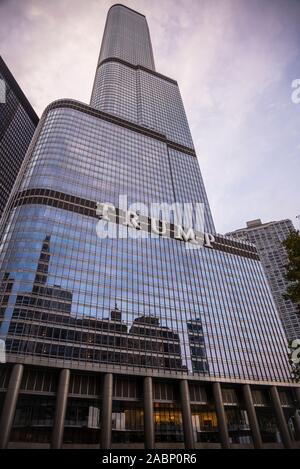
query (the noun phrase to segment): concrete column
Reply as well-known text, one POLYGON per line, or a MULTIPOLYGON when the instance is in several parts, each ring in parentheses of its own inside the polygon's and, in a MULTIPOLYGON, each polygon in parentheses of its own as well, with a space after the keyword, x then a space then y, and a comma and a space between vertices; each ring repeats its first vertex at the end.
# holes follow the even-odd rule
POLYGON ((101 449, 110 449, 111 445, 112 423, 112 402, 113 380, 113 373, 106 373, 104 377, 103 398, 102 406, 101 423, 101 449))
POLYGON ((262 449, 263 446, 262 441, 260 430, 256 413, 254 405, 250 386, 246 384, 242 387, 243 391, 243 395, 245 403, 247 413, 250 425, 253 441, 254 447, 257 449, 262 449))
POLYGON ((299 441, 300 441, 300 411, 298 408, 296 411, 295 409, 294 419, 295 437, 296 440, 299 441))
POLYGON ((215 404, 219 430, 220 434, 221 444, 223 449, 230 449, 230 445, 229 436, 226 419, 225 411, 223 403, 222 394, 220 383, 216 382, 213 385, 213 392, 215 404))
POLYGON ((5 449, 8 444, 11 431, 15 414, 16 407, 20 388, 24 369, 23 365, 19 364, 15 364, 12 369, 6 394, 0 422, 0 449, 5 449))
POLYGON ((60 373, 59 381, 56 400, 56 406, 52 433, 51 444, 51 449, 59 449, 62 447, 63 441, 64 428, 67 405, 69 387, 70 377, 70 369, 62 369, 60 373))
POLYGON ((152 377, 145 377, 143 385, 144 397, 144 441, 145 449, 154 449, 155 447, 154 425, 153 416, 153 398, 152 381, 152 377))
POLYGON ((190 398, 188 382, 187 380, 180 380, 180 394, 181 402, 182 416, 184 436, 185 446, 186 449, 194 449, 195 446, 193 434, 192 421, 190 402, 190 398))
POLYGON ((295 392, 296 399, 298 402, 297 409, 295 412, 294 418, 295 434, 296 440, 300 440, 300 388, 295 388, 294 392, 295 392))
POLYGON ((292 444, 289 432, 288 426, 286 422, 284 414, 280 400, 278 391, 276 387, 272 386, 270 389, 271 398, 272 400, 276 416, 279 429, 284 447, 287 449, 292 449, 292 444))

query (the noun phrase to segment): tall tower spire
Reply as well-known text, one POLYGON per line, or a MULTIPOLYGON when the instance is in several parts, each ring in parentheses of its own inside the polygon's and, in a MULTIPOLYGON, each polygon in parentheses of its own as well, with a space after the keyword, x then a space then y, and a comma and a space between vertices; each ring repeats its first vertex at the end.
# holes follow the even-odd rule
POLYGON ((122 5, 114 5, 109 11, 107 19, 94 82, 90 105, 94 108, 136 124, 148 131, 149 129, 158 133, 168 142, 168 149, 167 154, 171 164, 181 158, 179 153, 175 156, 171 147, 192 156, 194 170, 197 174, 197 186, 194 197, 184 200, 178 191, 178 187, 174 184, 172 199, 177 202, 202 202, 205 207, 205 224, 207 231, 214 233, 215 229, 200 169, 197 163, 195 151, 179 88, 176 81, 159 73, 155 69, 150 35, 146 19, 143 15, 122 5))
POLYGON ((145 16, 123 5, 117 4, 111 7, 108 13, 100 53, 98 65, 104 60, 110 58, 114 58, 122 60, 136 66, 139 65, 147 68, 151 70, 155 70, 154 60, 150 35, 148 25, 145 16))

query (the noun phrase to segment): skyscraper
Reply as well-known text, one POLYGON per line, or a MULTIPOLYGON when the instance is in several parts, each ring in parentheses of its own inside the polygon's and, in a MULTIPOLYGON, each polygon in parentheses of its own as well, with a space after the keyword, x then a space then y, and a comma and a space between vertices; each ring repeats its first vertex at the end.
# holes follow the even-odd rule
MULTIPOLYGON (((43 114, 33 140, 19 184, 11 197, 7 213, 8 222, 3 228, 1 251, 1 336, 6 342, 7 365, 1 368, 2 412, 0 427, 0 444, 15 446, 28 441, 57 448, 69 445, 100 444, 102 448, 119 447, 196 447, 212 444, 228 447, 232 444, 252 444, 256 447, 281 439, 286 447, 291 447, 294 436, 300 437, 300 423, 294 416, 300 400, 299 387, 291 381, 284 334, 255 247, 248 243, 231 240, 216 234, 177 82, 155 71, 151 42, 145 16, 121 5, 113 5, 108 14, 90 105, 71 100, 59 100, 49 105, 43 114), (138 227, 134 238, 131 215, 118 204, 125 194, 129 203, 145 207, 152 203, 202 203, 205 207, 204 216, 206 239, 202 248, 187 249, 188 239, 179 239, 173 218, 161 236, 151 236, 153 219, 140 207, 133 215, 138 227), (108 224, 110 228, 122 227, 122 236, 100 237, 98 228, 106 211, 116 215, 108 224), (294 418, 294 434, 290 435, 287 423, 294 418)), ((159 228, 166 226, 164 218, 159 218, 159 228)))
POLYGON ((256 245, 275 302, 286 336, 289 341, 296 339, 300 339, 300 316, 296 306, 290 301, 284 299, 283 295, 286 291, 288 283, 285 277, 286 265, 288 261, 287 253, 282 243, 294 229, 292 222, 287 219, 279 221, 274 221, 266 223, 262 223, 260 219, 247 222, 246 228, 242 228, 227 234, 231 237, 248 241, 256 245))
POLYGON ((0 55, 0 82, 3 99, 0 99, 0 165, 1 169, 0 174, 0 219, 13 186, 15 182, 22 163, 38 122, 38 117, 0 55))

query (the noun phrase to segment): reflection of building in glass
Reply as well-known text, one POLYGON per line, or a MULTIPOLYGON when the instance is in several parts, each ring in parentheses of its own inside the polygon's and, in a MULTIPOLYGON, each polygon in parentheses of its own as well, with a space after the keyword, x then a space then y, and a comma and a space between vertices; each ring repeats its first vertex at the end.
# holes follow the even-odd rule
POLYGON ((15 182, 22 163, 38 122, 38 117, 0 55, 0 78, 6 85, 1 87, 2 92, 0 98, 0 165, 1 169, 0 176, 0 218, 7 202, 11 191, 15 182), (5 98, 2 101, 1 97, 5 98))
POLYGON ((1 335, 6 338, 8 363, 0 369, 0 447, 42 444, 57 448, 64 445, 99 444, 103 447, 130 445, 193 447, 207 445, 251 444, 258 447, 277 438, 278 428, 285 446, 292 445, 286 422, 294 416, 299 387, 291 382, 284 334, 271 297, 255 246, 216 234, 177 82, 155 71, 148 25, 144 16, 126 7, 115 5, 109 11, 93 88, 91 106, 71 100, 56 101, 46 108, 34 137, 20 179, 12 195, 10 207, 6 212, 8 222, 3 228, 0 251, 0 280, 2 292, 1 335), (100 239, 96 233, 97 222, 96 202, 109 202, 118 208, 119 194, 127 194, 128 203, 203 203, 205 207, 205 230, 216 238, 211 247, 188 250, 185 243, 170 237, 100 239), (262 404, 253 402, 256 390, 265 398, 262 404), (280 417, 276 427, 266 427, 275 415, 280 417), (15 393, 6 391, 13 382, 15 393), (261 408, 267 417, 260 420, 261 408))
POLYGON ((205 342, 202 325, 200 319, 195 319, 197 320, 187 322, 187 326, 190 348, 191 357, 192 363, 192 367, 194 372, 205 373, 209 371, 209 369, 205 347, 205 342))
MULTIPOLYGON (((98 363, 113 363, 158 368, 162 368, 183 370, 181 359, 179 336, 167 327, 160 326, 158 318, 149 316, 135 318, 129 330, 126 324, 122 320, 122 312, 116 307, 110 312, 110 316, 101 320, 88 316, 77 317, 72 315, 72 293, 56 285, 50 286, 47 282, 51 253, 50 243, 51 238, 48 234, 43 241, 32 291, 26 294, 17 296, 6 340, 7 351, 53 358, 87 360, 98 363)), ((5 309, 3 305, 7 305, 12 286, 12 282, 6 274, 4 294, 6 298, 2 300, 2 314, 5 318, 5 309)))
POLYGON ((181 353, 179 336, 167 327, 160 326, 158 318, 149 316, 145 317, 139 317, 135 319, 130 329, 129 334, 133 337, 142 337, 145 339, 129 339, 129 344, 133 343, 133 349, 139 350, 140 358, 138 364, 142 366, 150 366, 154 368, 160 368, 184 370, 181 358, 181 353))

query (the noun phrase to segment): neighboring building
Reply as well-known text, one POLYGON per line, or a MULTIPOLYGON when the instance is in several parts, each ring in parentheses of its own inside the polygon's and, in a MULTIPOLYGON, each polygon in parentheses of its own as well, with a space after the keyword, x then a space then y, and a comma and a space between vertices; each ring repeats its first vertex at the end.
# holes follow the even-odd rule
POLYGON ((1 89, 0 110, 0 219, 16 179, 27 150, 39 120, 35 112, 7 67, 0 55, 0 85, 1 89))
POLYGON ((300 316, 296 306, 291 301, 283 299, 283 295, 286 291, 288 284, 285 278, 285 267, 288 263, 288 259, 286 251, 282 243, 288 236, 295 229, 291 221, 287 219, 279 221, 274 221, 266 223, 262 223, 260 219, 247 222, 247 227, 227 234, 235 239, 246 240, 256 245, 269 285, 287 338, 289 340, 300 339, 300 316))
MULTIPOLYGON (((11 195, 8 225, 4 226, 1 250, 0 335, 6 342, 7 365, 0 368, 0 446, 49 445, 54 448, 92 444, 106 448, 123 446, 129 447, 200 447, 205 444, 218 443, 227 448, 231 442, 241 444, 254 442, 254 446, 278 441, 279 430, 286 448, 292 445, 287 426, 300 400, 299 387, 291 381, 285 336, 255 247, 249 243, 236 241, 216 234, 178 86, 175 81, 155 71, 148 26, 144 16, 124 6, 116 5, 109 10, 90 106, 70 99, 55 101, 44 112, 26 158, 20 183, 11 195), (205 229, 212 243, 198 249, 186 249, 187 243, 175 238, 175 225, 169 225, 169 234, 163 237, 100 239, 96 232, 98 224, 97 203, 109 202, 117 207, 120 193, 128 195, 128 202, 150 203, 201 202, 205 205, 205 229), (5 392, 14 385, 14 392, 5 392)), ((151 224, 143 211, 144 222, 140 233, 146 233, 151 224)), ((119 209, 112 230, 122 223, 122 213, 119 209)))

